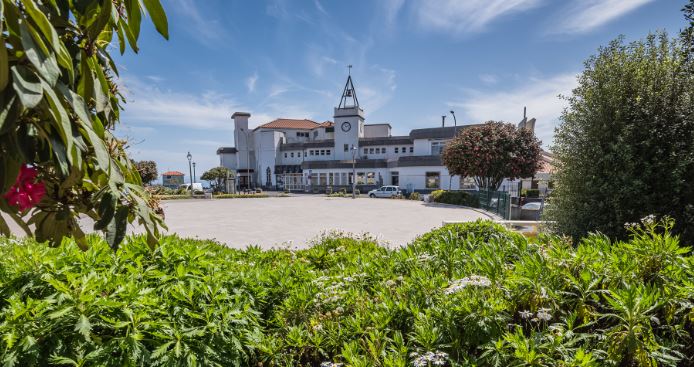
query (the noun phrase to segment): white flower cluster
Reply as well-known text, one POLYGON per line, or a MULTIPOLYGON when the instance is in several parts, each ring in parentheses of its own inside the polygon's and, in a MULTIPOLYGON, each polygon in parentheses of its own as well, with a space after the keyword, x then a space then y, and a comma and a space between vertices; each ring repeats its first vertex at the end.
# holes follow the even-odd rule
POLYGON ((451 294, 456 293, 464 289, 465 287, 470 286, 488 287, 491 285, 491 281, 487 278, 483 276, 473 275, 454 281, 444 290, 444 294, 451 294))
POLYGON ((338 278, 339 282, 328 276, 322 276, 314 280, 313 283, 317 285, 322 291, 317 293, 314 298, 313 302, 318 306, 335 303, 339 302, 347 292, 346 288, 350 285, 348 284, 362 278, 367 277, 366 273, 360 273, 338 278), (327 283, 334 280, 329 284, 327 283))
POLYGON ((550 312, 551 310, 547 308, 541 308, 534 317, 532 312, 526 310, 522 311, 519 311, 519 315, 520 315, 522 319, 531 319, 531 321, 536 322, 543 321, 547 321, 551 320, 552 316, 550 312))
POLYGON ((656 223, 656 216, 652 214, 642 218, 640 220, 642 224, 648 226, 656 223))
POLYGON ((434 352, 428 352, 421 354, 413 352, 409 355, 412 359, 412 364, 414 367, 437 366, 444 366, 446 363, 448 358, 448 354, 440 351, 434 352))
POLYGON ((403 282, 404 278, 403 276, 399 276, 395 279, 390 279, 385 282, 386 287, 392 288, 393 287, 403 282))
POLYGON ((431 261, 435 259, 435 256, 428 254, 422 254, 418 256, 417 259, 420 262, 427 262, 431 261))
POLYGON ((325 361, 320 364, 320 367, 341 367, 345 365, 342 363, 338 363, 329 361, 325 361))

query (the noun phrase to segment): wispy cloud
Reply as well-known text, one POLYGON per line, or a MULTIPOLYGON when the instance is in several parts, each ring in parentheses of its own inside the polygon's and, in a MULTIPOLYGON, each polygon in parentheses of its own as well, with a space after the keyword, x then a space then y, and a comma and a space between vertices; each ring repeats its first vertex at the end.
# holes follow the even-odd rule
POLYGON ((127 102, 124 107, 124 112, 121 119, 132 125, 137 124, 172 126, 196 129, 231 130, 230 115, 235 111, 246 109, 227 95, 211 91, 199 95, 183 92, 162 89, 149 83, 145 83, 135 78, 127 78, 120 81, 123 86, 127 102))
POLYGON ((566 103, 557 96, 562 95, 570 95, 571 90, 577 86, 576 73, 565 73, 543 78, 529 78, 516 88, 502 90, 495 92, 484 92, 476 90, 466 90, 463 97, 458 101, 454 101, 447 103, 450 107, 463 109, 465 119, 475 123, 491 120, 501 120, 516 123, 522 119, 523 108, 527 106, 528 116, 537 118, 536 135, 543 141, 543 145, 547 146, 551 145, 554 129, 566 103))
POLYGON ((252 93, 255 91, 256 87, 256 83, 258 79, 258 74, 256 71, 253 75, 249 76, 246 80, 246 85, 248 92, 252 93))
POLYGON ((655 0, 577 0, 572 4, 565 8, 561 15, 556 18, 562 21, 554 23, 547 33, 574 34, 587 33, 640 7, 655 0))
POLYGON ((328 15, 327 11, 325 10, 320 1, 321 0, 314 0, 314 4, 317 10, 323 14, 328 15))
POLYGON ((491 85, 495 84, 498 82, 498 78, 496 75, 492 74, 481 74, 480 73, 479 78, 484 84, 491 85))
POLYGON ((426 29, 430 30, 450 32, 455 34, 474 33, 485 30, 487 25, 499 17, 529 10, 540 5, 542 0, 467 0, 463 1, 457 0, 418 0, 413 8, 418 24, 426 29))
POLYGON ((386 0, 381 2, 384 10, 384 22, 387 27, 392 26, 395 22, 397 18, 400 11, 404 4, 404 0, 386 0))
POLYGON ((221 40, 228 40, 229 36, 222 24, 210 14, 202 14, 198 6, 205 3, 192 0, 171 0, 175 4, 172 7, 177 13, 188 33, 195 39, 209 47, 215 46, 219 46, 221 40))

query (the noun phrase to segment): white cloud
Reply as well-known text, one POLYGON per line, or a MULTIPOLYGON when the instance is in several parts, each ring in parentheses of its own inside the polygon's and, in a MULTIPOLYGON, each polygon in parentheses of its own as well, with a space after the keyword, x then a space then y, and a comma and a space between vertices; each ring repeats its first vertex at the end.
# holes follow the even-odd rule
POLYGON ((480 73, 479 78, 484 84, 492 85, 497 83, 498 82, 498 78, 496 75, 492 74, 481 74, 480 73))
POLYGON ((529 10, 539 5, 542 0, 418 0, 414 7, 415 16, 420 26, 426 29, 440 31, 451 32, 456 34, 473 33, 483 31, 489 23, 502 16, 529 10))
POLYGON ((188 33, 196 40, 209 47, 218 47, 223 39, 229 41, 229 36, 219 21, 213 18, 212 14, 202 14, 198 6, 201 2, 193 0, 172 0, 176 3, 172 8, 179 13, 181 19, 187 21, 182 23, 188 33))
POLYGON ((321 0, 314 0, 315 7, 316 7, 318 11, 326 15, 328 14, 322 5, 320 1, 321 0))
POLYGON ((404 3, 404 0, 386 0, 382 2, 384 9, 385 14, 384 18, 386 26, 392 26, 395 22, 400 11, 404 3))
POLYGON ((527 107, 528 118, 536 117, 537 121, 535 129, 536 134, 543 142, 544 146, 551 146, 554 129, 563 109, 566 105, 564 101, 558 98, 558 95, 570 95, 572 89, 577 86, 576 73, 566 73, 544 78, 530 78, 514 89, 505 89, 495 92, 485 92, 474 90, 467 90, 462 100, 447 103, 451 108, 461 108, 468 123, 477 123, 492 120, 501 120, 517 124, 522 118, 523 108, 527 107))
POLYGON ((235 111, 247 110, 227 95, 214 92, 207 92, 200 95, 161 89, 148 83, 143 83, 137 79, 127 78, 119 82, 124 86, 124 92, 127 102, 124 106, 124 110, 121 120, 131 125, 135 123, 139 124, 173 126, 195 129, 210 130, 232 130, 230 116, 235 111))
POLYGON ((555 23, 548 32, 551 33, 562 33, 566 34, 585 33, 590 31, 624 15, 654 0, 577 0, 570 6, 566 7, 561 16, 556 18, 562 20, 555 23))
POLYGON ((246 81, 246 86, 248 91, 252 93, 253 92, 255 91, 256 83, 258 79, 258 75, 257 72, 247 78, 246 81))

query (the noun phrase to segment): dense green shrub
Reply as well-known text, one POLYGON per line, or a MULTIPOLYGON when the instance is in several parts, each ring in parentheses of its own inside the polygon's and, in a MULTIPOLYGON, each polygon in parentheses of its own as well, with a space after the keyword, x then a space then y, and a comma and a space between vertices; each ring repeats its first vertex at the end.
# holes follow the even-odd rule
POLYGON ((456 191, 436 190, 431 193, 431 200, 434 202, 441 203, 464 206, 479 208, 479 197, 470 193, 462 191, 456 191))
POLYGON ((540 190, 538 189, 524 189, 521 194, 529 198, 539 198, 540 194, 540 190))
POLYGON ((553 198, 547 213, 556 224, 558 231, 577 239, 592 231, 600 231, 613 238, 627 239, 628 234, 623 225, 649 214, 668 215, 676 219, 678 227, 674 230, 690 243, 694 241, 694 184, 694 56, 682 39, 670 39, 664 34, 651 34, 645 39, 626 45, 620 37, 585 62, 585 69, 578 79, 578 86, 568 98, 568 107, 562 115, 562 122, 556 132, 553 146, 556 187, 552 194, 553 198))
POLYGON ((413 192, 409 194, 407 198, 410 200, 413 200, 417 201, 421 200, 421 197, 419 193, 417 192, 413 192))
POLYGON ((142 238, 131 238, 115 253, 99 238, 90 237, 90 250, 83 253, 66 240, 60 248, 48 248, 32 241, 0 240, 0 363, 7 365, 170 365, 317 366, 326 360, 353 366, 407 366, 428 358, 442 360, 448 365, 512 366, 516 365, 571 366, 686 366, 694 363, 694 282, 693 257, 669 232, 672 222, 656 223, 646 217, 643 227, 634 225, 630 242, 611 242, 605 235, 589 235, 575 248, 561 238, 541 236, 536 243, 489 222, 450 225, 428 233, 404 248, 388 249, 367 238, 349 239, 332 234, 308 249, 297 251, 248 249, 244 251, 225 248, 214 243, 168 237, 152 253, 142 238))

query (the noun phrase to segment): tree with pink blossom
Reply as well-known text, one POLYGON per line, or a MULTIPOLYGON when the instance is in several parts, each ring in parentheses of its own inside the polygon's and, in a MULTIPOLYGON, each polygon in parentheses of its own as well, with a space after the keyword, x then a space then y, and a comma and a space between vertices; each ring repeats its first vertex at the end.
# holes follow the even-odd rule
POLYGON ((446 145, 442 155, 443 163, 448 169, 451 175, 458 175, 464 177, 472 177, 480 189, 497 190, 505 178, 512 179, 528 177, 532 177, 538 168, 541 150, 540 142, 530 130, 517 128, 512 124, 500 122, 490 121, 482 125, 469 127, 461 130, 453 140, 446 145))

